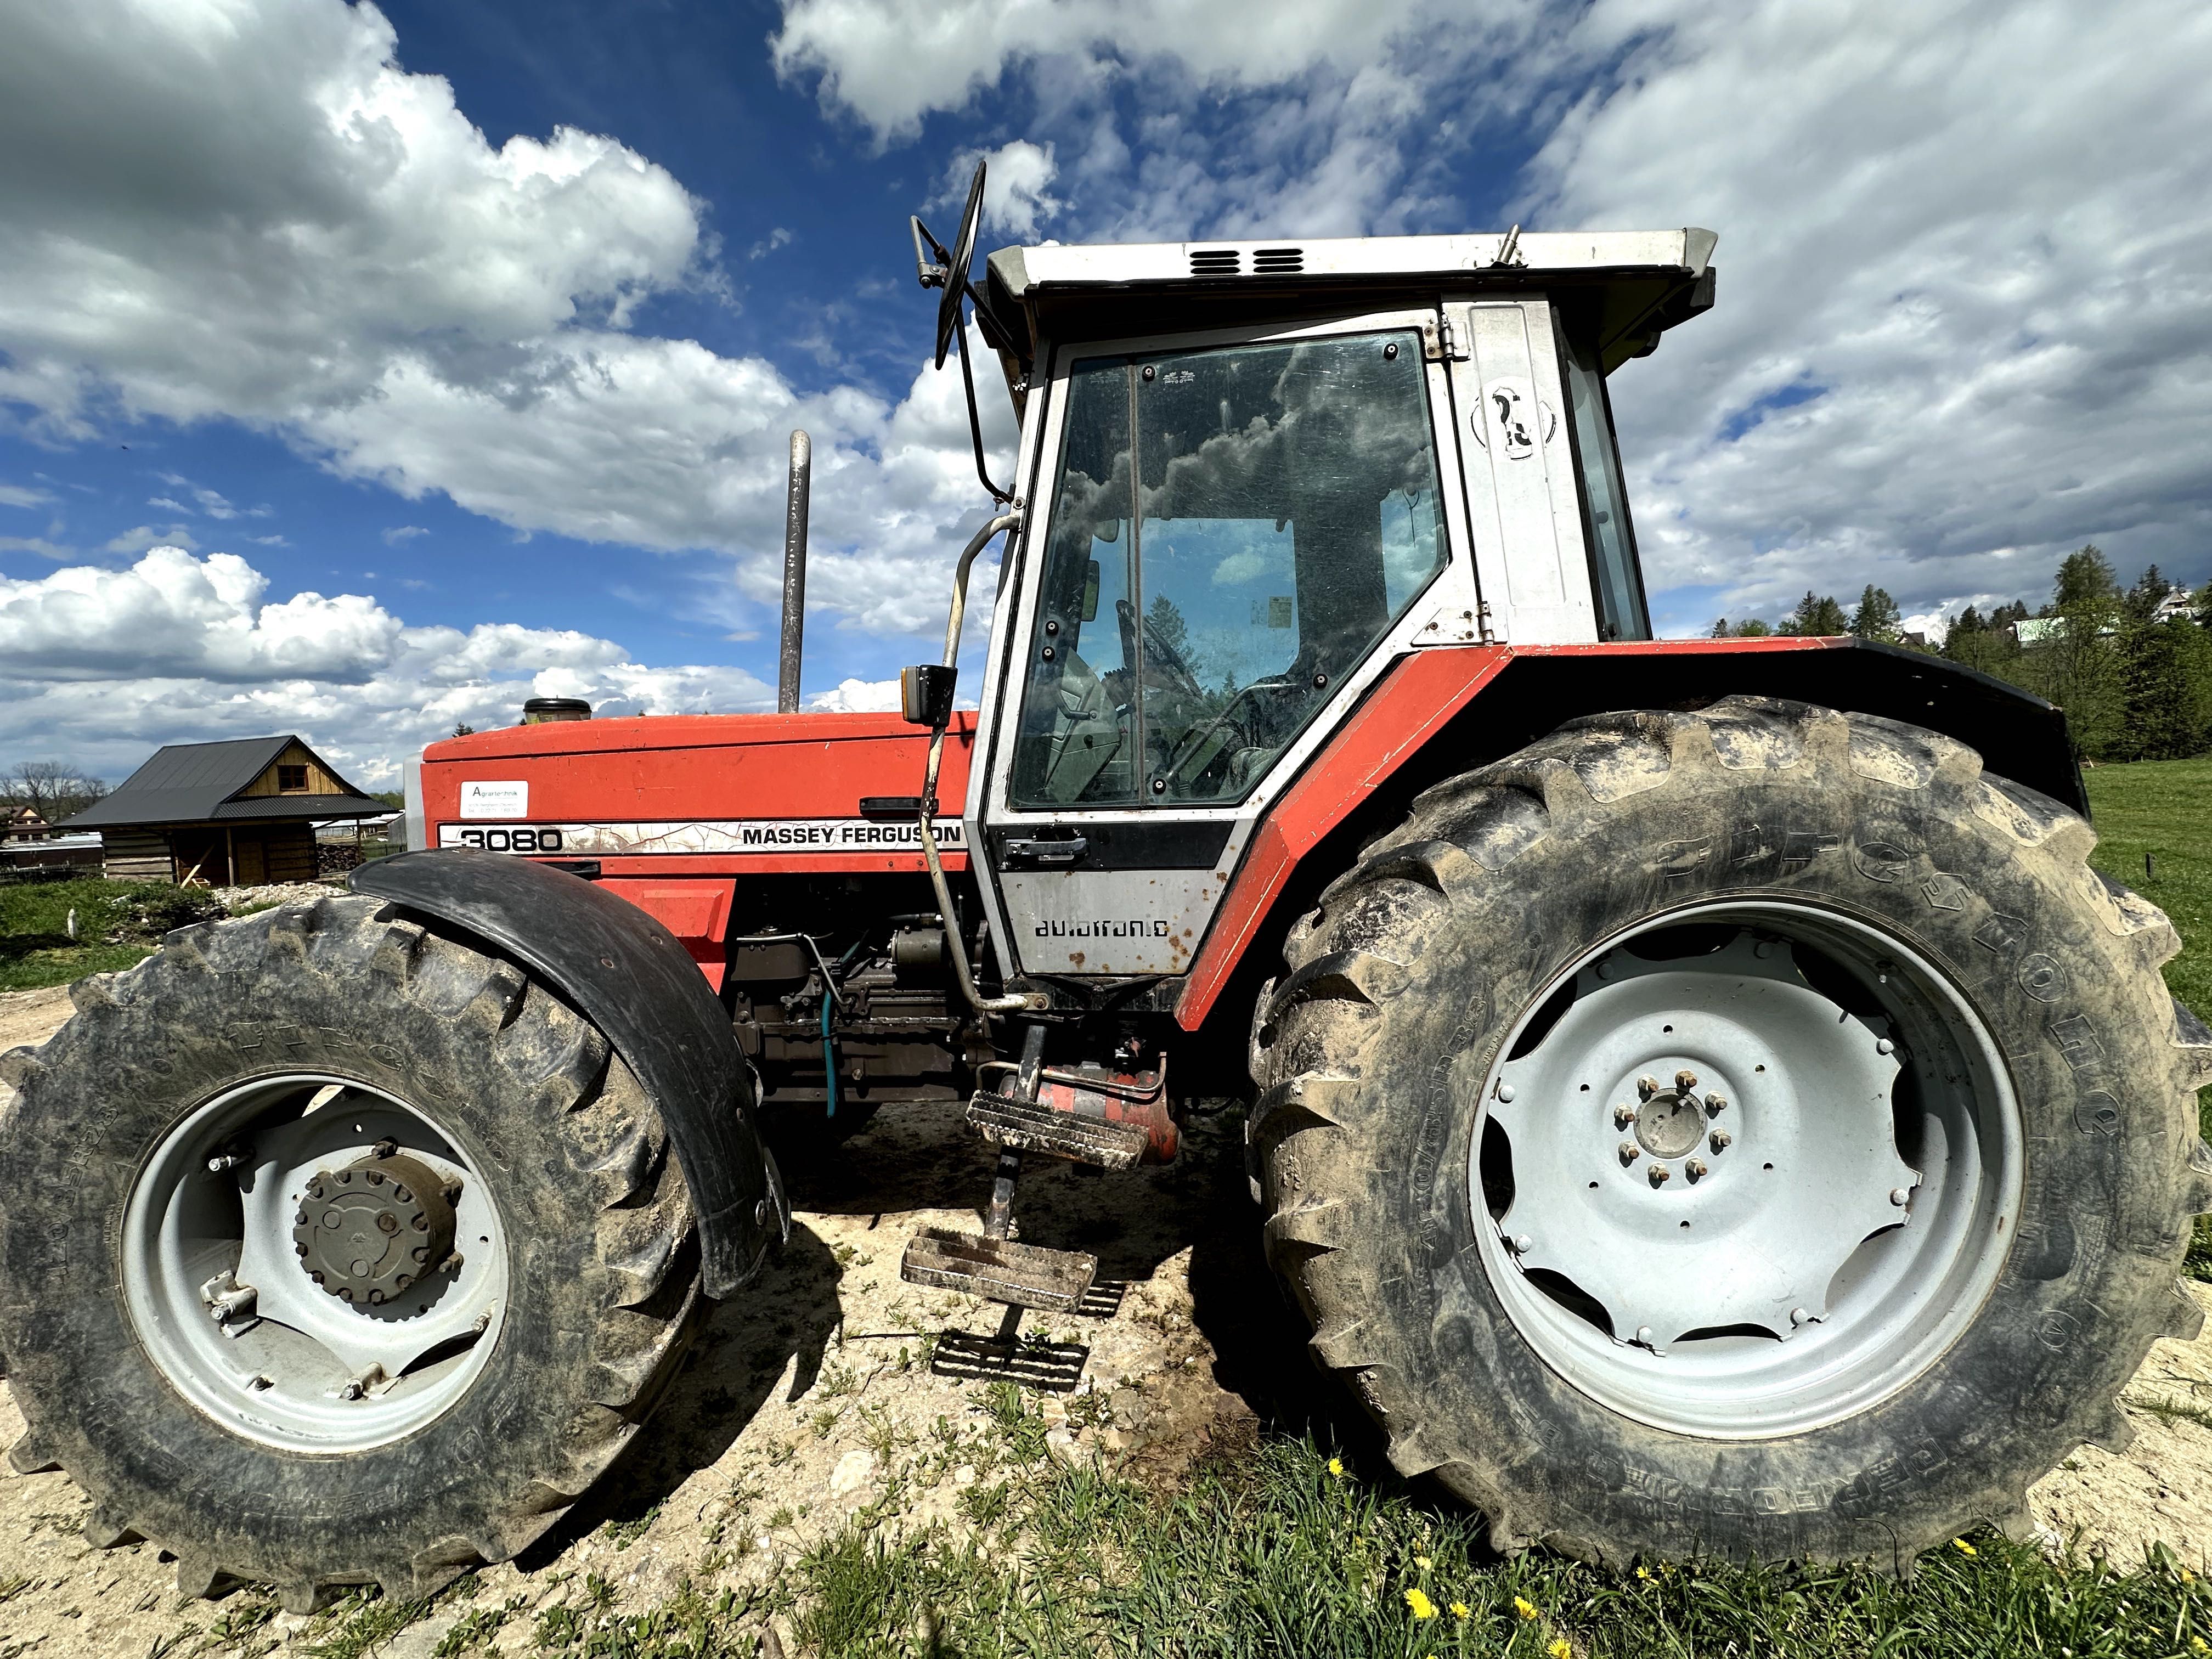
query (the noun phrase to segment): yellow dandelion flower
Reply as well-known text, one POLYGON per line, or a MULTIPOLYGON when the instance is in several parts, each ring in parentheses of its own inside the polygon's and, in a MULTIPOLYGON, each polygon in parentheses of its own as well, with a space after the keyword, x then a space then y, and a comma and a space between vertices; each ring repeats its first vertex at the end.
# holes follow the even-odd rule
POLYGON ((1333 1477, 1341 1478, 1344 1474, 1344 1468, 1340 1459, 1332 1456, 1328 1464, 1328 1474, 1333 1477))
POLYGON ((2184 1567, 2179 1570, 2179 1575, 2182 1583, 2185 1584, 2193 1583, 2196 1580, 2196 1575, 2187 1568, 2184 1567))
POLYGON ((1438 1609, 1422 1590, 1416 1587, 1404 1591, 1404 1597, 1413 1618, 1419 1621, 1436 1618, 1438 1609))
POLYGON ((1553 1639, 1545 1650, 1551 1659, 1572 1659, 1573 1650, 1570 1642, 1563 1638, 1553 1639))
POLYGON ((1653 1576, 1648 1569, 1642 1565, 1638 1565, 1635 1570, 1636 1576, 1640 1581, 1649 1582, 1652 1580, 1653 1576))
POLYGON ((1471 1616, 1471 1609, 1468 1604, 1462 1601, 1455 1601, 1450 1605, 1449 1609, 1455 1618, 1463 1620, 1471 1616))
POLYGON ((1517 1616, 1524 1621, 1533 1621, 1540 1618, 1539 1608, 1524 1598, 1516 1595, 1513 1605, 1517 1616))
POLYGON ((1414 1563, 1418 1569, 1425 1572, 1431 1571, 1433 1564, 1430 1557, 1424 1555, 1414 1557, 1414 1563))
POLYGON ((1954 1547, 1962 1553, 1969 1557, 1974 1557, 1979 1554, 1976 1547, 1962 1538, 1953 1540, 1954 1547))
POLYGON ((2192 1652, 2201 1654, 2212 1653, 2212 1645, 2208 1645, 2202 1637, 2192 1636, 2191 1639, 2191 1648, 2192 1652))

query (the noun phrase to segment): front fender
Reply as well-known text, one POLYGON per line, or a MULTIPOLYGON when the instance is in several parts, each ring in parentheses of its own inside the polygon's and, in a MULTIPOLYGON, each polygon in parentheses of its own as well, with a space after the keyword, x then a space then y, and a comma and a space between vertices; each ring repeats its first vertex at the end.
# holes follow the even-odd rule
POLYGON ((715 1298, 730 1295, 757 1272, 770 1240, 788 1235, 789 1212, 780 1180, 757 1128, 752 1082, 728 1017, 688 954, 648 914, 574 876, 526 860, 460 849, 424 849, 374 861, 351 872, 350 888, 460 928, 526 965, 575 1005, 619 1051, 659 1110, 699 1219, 704 1291, 715 1298))

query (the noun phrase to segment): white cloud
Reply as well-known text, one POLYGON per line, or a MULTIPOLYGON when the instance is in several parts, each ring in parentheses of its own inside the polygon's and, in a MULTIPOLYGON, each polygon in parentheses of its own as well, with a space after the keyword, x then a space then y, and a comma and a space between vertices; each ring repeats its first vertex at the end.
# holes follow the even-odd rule
POLYGON ((367 787, 390 782, 399 758, 465 722, 483 728, 514 723, 523 699, 534 695, 586 696, 605 714, 741 711, 773 706, 773 690, 745 671, 724 665, 653 666, 635 663, 618 643, 580 632, 483 623, 470 629, 407 624, 370 596, 301 592, 272 602, 265 576, 241 558, 155 547, 125 571, 75 566, 32 581, 0 579, 0 731, 106 775, 124 775, 159 744, 297 730, 367 787))
POLYGON ((52 503, 55 499, 50 492, 22 486, 0 484, 0 506, 27 508, 52 503))
POLYGON ((186 550, 197 549, 199 544, 182 525, 173 524, 163 529, 143 525, 118 533, 105 544, 102 551, 118 554, 142 552, 159 544, 167 543, 186 550))
POLYGON ((900 679, 895 678, 882 681, 868 682, 848 677, 833 690, 812 695, 806 701, 805 707, 812 712, 897 712, 902 706, 900 679))
POLYGON ((793 233, 787 228, 778 226, 773 228, 767 236, 754 243, 748 252, 748 259, 757 260, 793 241, 793 233))
POLYGON ((387 546, 398 546, 408 541, 430 533, 426 527, 410 525, 389 527, 381 532, 381 538, 387 546))
MULTIPOLYGON (((969 150, 959 153, 947 167, 939 202, 956 216, 963 210, 977 161, 988 163, 981 222, 985 228, 1027 241, 1036 237, 1040 222, 1053 218, 1066 204, 1048 193, 1058 171, 1053 145, 1017 139, 990 151, 969 150)), ((942 233, 948 243, 957 234, 957 217, 942 233)))
POLYGON ((785 76, 817 75, 823 103, 849 110, 885 141, 914 137, 925 114, 963 108, 975 94, 998 82, 1008 66, 1054 59, 1094 73, 1127 59, 1173 59, 1201 81, 1234 87, 1268 86, 1318 67, 1352 73, 1376 62, 1395 35, 1431 7, 1425 0, 1310 0, 1290 4, 1231 0, 1194 5, 1183 0, 957 0, 921 7, 895 0, 793 0, 772 45, 776 66, 785 76))
MULTIPOLYGON (((708 548, 737 555, 755 585, 780 559, 785 443, 794 425, 815 436, 818 603, 842 622, 873 629, 926 627, 961 526, 978 515, 963 422, 939 419, 944 388, 931 384, 917 410, 849 386, 803 395, 769 363, 629 331, 636 305, 653 294, 720 288, 697 204, 668 172, 612 139, 568 129, 491 147, 457 106, 448 82, 400 69, 392 27, 374 5, 331 0, 88 0, 15 18, 0 64, 0 152, 46 158, 0 178, 0 405, 47 441, 88 438, 108 410, 185 422, 224 417, 275 433, 340 473, 378 481, 410 501, 437 494, 514 527, 673 551, 708 548)), ((240 513, 223 495, 178 477, 167 499, 218 519, 240 513)), ((185 536, 149 526, 118 541, 130 550, 185 536)), ((927 308, 915 307, 914 339, 926 338, 927 308)))
POLYGON ((1547 223, 1702 223, 1722 231, 1717 307, 1614 380, 1648 570, 1655 585, 1717 584, 1713 611, 1775 611, 1812 586, 1851 599, 1867 580, 1887 586, 1911 612, 1996 594, 2043 596, 2062 553, 2097 538, 2129 574, 2145 561, 2204 576, 2212 505, 2197 440, 2212 410, 2212 239, 2197 160, 2212 122, 2212 13, 2167 0, 2108 5, 1942 3, 1876 15, 1851 4, 1752 3, 1662 10, 1644 0, 1601 0, 1583 21, 1583 49, 1624 57, 1614 89, 1573 111, 1545 147, 1525 211, 1547 223), (1759 416, 1784 388, 1820 388, 1817 397, 1759 416))

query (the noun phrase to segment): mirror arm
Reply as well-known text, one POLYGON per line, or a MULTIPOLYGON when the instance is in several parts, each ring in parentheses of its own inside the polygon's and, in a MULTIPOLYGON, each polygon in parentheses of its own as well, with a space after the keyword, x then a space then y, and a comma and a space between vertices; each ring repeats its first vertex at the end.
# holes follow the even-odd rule
POLYGON ((1014 500, 1012 493, 996 485, 988 475, 980 422, 980 413, 974 384, 964 321, 956 331, 967 410, 969 414, 977 473, 981 484, 997 502, 1006 503, 1014 500))

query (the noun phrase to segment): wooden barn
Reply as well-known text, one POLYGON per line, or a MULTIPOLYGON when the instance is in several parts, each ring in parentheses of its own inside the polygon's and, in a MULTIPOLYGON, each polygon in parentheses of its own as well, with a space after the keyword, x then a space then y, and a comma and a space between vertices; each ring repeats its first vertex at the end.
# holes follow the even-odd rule
POLYGON ((162 747, 117 790, 66 823, 69 830, 97 830, 102 837, 102 871, 109 878, 240 886, 314 879, 317 873, 315 823, 385 817, 392 808, 362 794, 295 735, 162 747))

